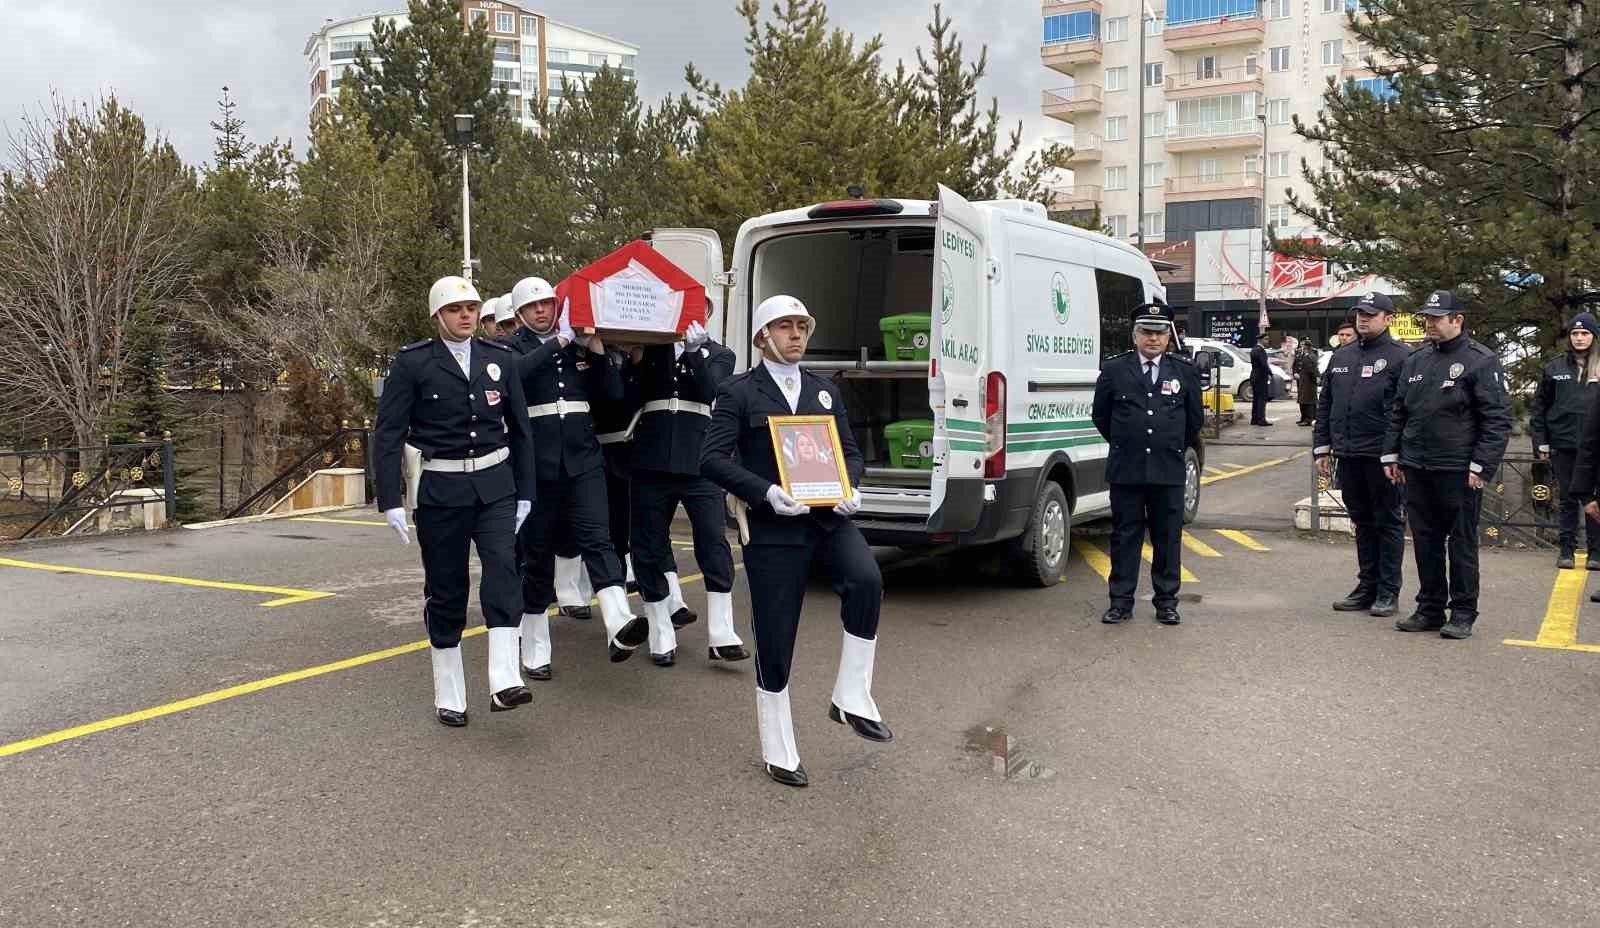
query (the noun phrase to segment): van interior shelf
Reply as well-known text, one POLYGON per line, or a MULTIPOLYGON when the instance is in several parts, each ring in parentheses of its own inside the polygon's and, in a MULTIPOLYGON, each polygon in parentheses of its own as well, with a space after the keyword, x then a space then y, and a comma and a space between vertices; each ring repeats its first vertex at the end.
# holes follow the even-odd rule
POLYGON ((815 373, 829 372, 844 378, 906 379, 927 379, 930 363, 925 361, 801 361, 804 368, 815 373))
POLYGON ((879 487, 888 487, 927 488, 931 486, 932 471, 917 468, 875 467, 868 466, 865 470, 865 478, 871 485, 879 487))

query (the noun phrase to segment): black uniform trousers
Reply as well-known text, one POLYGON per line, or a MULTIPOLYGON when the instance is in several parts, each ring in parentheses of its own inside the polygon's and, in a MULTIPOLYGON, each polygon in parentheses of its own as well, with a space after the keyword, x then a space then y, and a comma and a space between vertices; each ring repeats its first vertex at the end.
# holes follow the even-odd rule
POLYGON ((1110 558, 1109 598, 1111 607, 1132 610, 1137 589, 1144 541, 1148 530, 1152 552, 1151 580, 1154 593, 1153 603, 1157 610, 1176 606, 1180 582, 1184 489, 1183 485, 1136 484, 1112 483, 1110 487, 1112 526, 1110 558))
MULTIPOLYGON (((608 520, 614 552, 620 560, 630 554, 629 511, 630 486, 628 481, 607 472, 606 481, 608 520)), ((570 519, 561 519, 553 553, 560 558, 577 558, 581 553, 570 519)))
POLYGON ((1418 576, 1417 613, 1427 620, 1442 621, 1448 606, 1450 620, 1471 625, 1478 615, 1479 578, 1478 535, 1481 491, 1468 488, 1466 470, 1425 470, 1405 466, 1405 505, 1411 528, 1418 576))
POLYGON ((812 563, 818 558, 841 602, 841 618, 845 631, 861 639, 875 640, 882 597, 882 577, 870 547, 856 526, 846 523, 827 533, 811 522, 804 544, 752 544, 743 546, 743 557, 750 590, 757 684, 764 691, 778 693, 787 688, 801 610, 812 563))
POLYGON ((641 597, 645 602, 660 602, 671 594, 664 574, 677 571, 670 540, 670 526, 680 502, 690 518, 696 560, 709 592, 727 593, 733 590, 733 564, 731 548, 725 536, 725 491, 706 478, 639 469, 633 475, 631 515, 633 562, 641 597))
POLYGON ((525 521, 520 539, 524 553, 523 578, 523 611, 532 614, 544 612, 554 600, 554 556, 560 541, 563 520, 568 520, 570 532, 596 590, 625 584, 625 570, 612 545, 604 469, 596 468, 578 475, 551 481, 539 480, 533 514, 525 521))
POLYGON ((1398 597, 1402 585, 1404 545, 1404 505, 1402 492, 1386 476, 1380 459, 1373 457, 1337 457, 1336 461, 1338 482, 1346 511, 1354 527, 1358 562, 1358 588, 1366 595, 1379 598, 1398 597))
POLYGON ((1559 544, 1563 551, 1574 550, 1576 542, 1579 521, 1583 521, 1586 546, 1590 563, 1600 558, 1600 528, 1582 517, 1582 500, 1570 495, 1571 484, 1578 453, 1576 449, 1552 449, 1551 459, 1559 493, 1559 544))
POLYGON ((1251 377, 1252 395, 1251 400, 1252 408, 1252 424, 1263 424, 1267 423, 1266 414, 1267 403, 1270 397, 1271 385, 1271 378, 1263 379, 1251 377))
POLYGON ((487 627, 515 627, 519 624, 516 537, 515 532, 516 498, 506 497, 493 502, 457 507, 419 505, 413 513, 425 573, 424 594, 424 620, 433 648, 451 648, 459 645, 465 625, 469 586, 469 546, 475 545, 483 569, 478 596, 487 627))

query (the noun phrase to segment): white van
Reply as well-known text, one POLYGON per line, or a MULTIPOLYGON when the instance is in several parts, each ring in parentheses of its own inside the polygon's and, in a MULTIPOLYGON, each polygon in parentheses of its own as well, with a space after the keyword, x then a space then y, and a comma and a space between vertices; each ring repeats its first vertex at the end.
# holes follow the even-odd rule
MULTIPOLYGON (((871 544, 908 547, 1010 544, 1010 557, 1024 581, 1046 587, 1060 580, 1074 523, 1110 513, 1104 462, 1108 448, 1089 418, 1102 356, 1128 350, 1133 307, 1165 294, 1150 263, 1139 250, 1099 234, 1049 221, 1041 204, 1020 201, 970 202, 941 185, 938 202, 855 198, 751 218, 740 226, 729 271, 722 272, 722 244, 710 230, 659 230, 651 244, 724 297, 711 323, 714 336, 738 353, 740 371, 752 364, 749 322, 754 308, 772 294, 799 297, 817 321, 803 366, 840 383, 856 439, 867 462, 857 523, 871 544), (886 316, 930 314, 930 360, 886 359, 879 321, 886 316), (892 466, 884 427, 908 418, 932 420, 931 468, 892 466), (1103 337, 1101 315, 1114 321, 1103 337)), ((1188 520, 1198 507, 1201 457, 1191 453, 1185 499, 1188 520)))

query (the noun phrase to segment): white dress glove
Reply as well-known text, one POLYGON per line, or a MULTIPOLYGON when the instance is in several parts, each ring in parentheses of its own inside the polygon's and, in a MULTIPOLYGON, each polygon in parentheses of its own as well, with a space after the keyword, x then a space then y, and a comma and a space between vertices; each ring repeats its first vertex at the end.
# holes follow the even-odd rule
POLYGON ((788 494, 779 486, 775 484, 770 486, 766 494, 766 501, 777 514, 785 516, 798 516, 808 514, 811 508, 800 503, 788 494))
POLYGON ((520 529, 527 517, 531 513, 532 502, 528 500, 522 500, 518 499, 516 508, 514 533, 520 533, 520 529))
POLYGON ((398 535, 402 543, 406 545, 410 544, 410 533, 406 520, 405 508, 398 507, 385 510, 384 515, 388 524, 398 535))
POLYGON ((858 511, 861 507, 861 496, 858 489, 853 489, 850 497, 843 500, 833 507, 833 511, 837 514, 848 517, 858 511))
POLYGON ((685 332, 684 343, 687 350, 694 351, 703 346, 709 339, 709 335, 703 325, 696 321, 690 323, 685 332))

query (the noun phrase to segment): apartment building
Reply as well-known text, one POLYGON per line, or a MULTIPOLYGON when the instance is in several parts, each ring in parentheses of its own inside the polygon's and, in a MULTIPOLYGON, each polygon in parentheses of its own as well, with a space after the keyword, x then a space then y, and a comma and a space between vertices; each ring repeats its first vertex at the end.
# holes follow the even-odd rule
POLYGON ((1381 95, 1392 91, 1362 65, 1371 56, 1348 28, 1347 12, 1357 11, 1358 0, 1166 0, 1162 9, 1155 0, 1042 0, 1043 26, 1042 62, 1063 84, 1043 92, 1042 114, 1068 124, 1075 152, 1071 184, 1056 191, 1053 209, 1079 217, 1098 214, 1109 235, 1142 243, 1147 252, 1179 266, 1167 275, 1169 296, 1191 331, 1249 342, 1256 333, 1257 302, 1264 280, 1274 332, 1302 329, 1323 337, 1357 299, 1384 282, 1331 271, 1319 262, 1292 261, 1262 249, 1267 223, 1279 238, 1319 236, 1289 209, 1287 192, 1310 193, 1299 172, 1303 158, 1318 166, 1321 152, 1293 133, 1292 116, 1314 122, 1329 78, 1352 82, 1381 95))
MULTIPOLYGON (((493 86, 507 91, 525 129, 537 130, 538 100, 548 97, 556 106, 564 99, 582 94, 586 77, 606 65, 634 80, 639 47, 602 34, 552 20, 541 13, 499 0, 462 0, 462 23, 484 22, 493 43, 493 86)), ((404 10, 328 21, 307 39, 303 53, 307 62, 310 113, 327 104, 354 64, 363 47, 370 53, 372 32, 377 21, 391 21, 399 28, 410 22, 404 10)))

